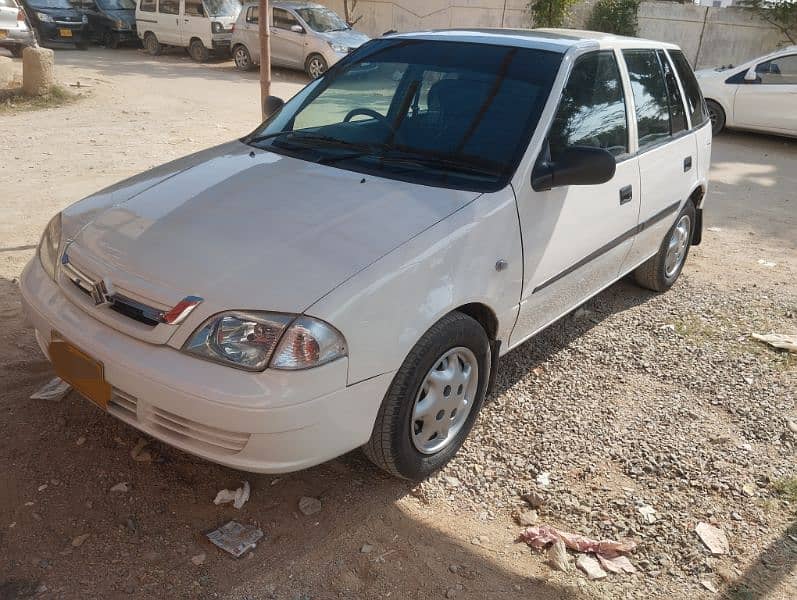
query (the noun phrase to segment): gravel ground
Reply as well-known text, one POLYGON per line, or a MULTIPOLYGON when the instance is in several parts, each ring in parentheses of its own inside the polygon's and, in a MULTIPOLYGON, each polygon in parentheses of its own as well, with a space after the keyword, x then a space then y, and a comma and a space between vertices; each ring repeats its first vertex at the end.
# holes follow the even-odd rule
MULTIPOLYGON (((749 338, 750 332, 797 331, 797 299, 767 296, 753 285, 725 291, 685 275, 675 288, 665 295, 654 295, 623 281, 508 355, 501 363, 497 391, 466 445, 441 475, 421 485, 418 492, 428 499, 441 499, 466 507, 489 519, 520 504, 518 495, 533 490, 545 497, 539 520, 599 538, 633 538, 640 543, 633 560, 648 575, 683 583, 725 574, 764 540, 763 530, 785 530, 789 514, 771 483, 795 474, 797 436, 788 424, 797 421, 795 356, 770 350, 749 338), (717 522, 730 538, 732 551, 728 560, 713 559, 693 531, 699 521, 717 522), (647 505, 655 509, 655 523, 646 523, 638 509, 647 505), (537 477, 547 472, 551 485, 537 485, 537 477)), ((792 557, 797 551, 797 542, 790 541, 792 557)))

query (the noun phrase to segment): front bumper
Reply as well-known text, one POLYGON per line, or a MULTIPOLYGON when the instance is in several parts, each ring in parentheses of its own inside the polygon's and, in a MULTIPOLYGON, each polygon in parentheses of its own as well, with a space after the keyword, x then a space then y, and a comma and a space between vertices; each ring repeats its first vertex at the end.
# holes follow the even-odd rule
POLYGON ((37 341, 46 355, 53 330, 103 364, 105 378, 114 389, 109 411, 112 415, 166 443, 219 464, 248 471, 270 473, 293 471, 319 464, 361 446, 368 440, 378 409, 392 378, 391 372, 346 387, 348 360, 342 359, 312 370, 294 372, 270 370, 260 373, 250 373, 196 359, 167 346, 152 345, 133 339, 98 321, 70 301, 44 272, 35 255, 23 272, 20 281, 24 311, 35 328, 37 341))
POLYGON ((212 34, 212 50, 215 52, 225 53, 229 53, 231 47, 232 33, 221 33, 217 34, 212 34))
POLYGON ((47 23, 41 22, 38 27, 38 32, 41 37, 39 44, 52 43, 80 44, 89 42, 88 30, 87 25, 80 23, 47 23))

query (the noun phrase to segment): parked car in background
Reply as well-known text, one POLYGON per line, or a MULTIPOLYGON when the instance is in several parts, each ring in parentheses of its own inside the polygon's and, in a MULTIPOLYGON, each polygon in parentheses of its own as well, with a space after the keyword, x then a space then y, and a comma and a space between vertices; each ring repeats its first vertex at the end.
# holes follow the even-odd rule
POLYGON ((369 458, 392 475, 420 480, 445 464, 462 446, 494 381, 500 357, 630 272, 641 286, 663 293, 678 281, 692 244, 699 243, 711 148, 711 127, 700 90, 684 55, 674 44, 569 30, 492 30, 402 33, 368 42, 283 104, 272 96, 267 120, 250 135, 161 166, 107 188, 55 215, 46 227, 37 252, 19 277, 23 306, 39 344, 59 376, 101 409, 166 443, 233 468, 274 473, 307 468, 362 446, 369 458))
POLYGON ((109 48, 116 48, 121 44, 137 43, 135 12, 136 5, 135 0, 89 0, 82 5, 88 20, 90 35, 93 40, 104 45, 109 48))
POLYGON ((736 67, 721 67, 697 71, 696 75, 705 96, 715 136, 726 127, 767 132, 790 136, 797 136, 797 46, 791 46, 736 67))
MULTIPOLYGON (((316 78, 322 74, 333 64, 370 39, 367 35, 356 31, 349 27, 343 19, 330 9, 317 3, 279 1, 271 3, 270 35, 271 65, 304 70, 312 78, 316 78)), ((245 4, 235 25, 232 38, 232 52, 236 67, 243 72, 260 64, 258 4, 254 2, 245 4)))
POLYGON ((0 47, 9 50, 14 57, 20 57, 24 48, 33 45, 36 43, 33 31, 29 27, 26 19, 24 10, 16 3, 16 0, 0 0, 0 47))
POLYGON ((73 44, 79 49, 86 49, 89 43, 88 20, 83 11, 76 7, 68 0, 22 0, 29 22, 34 30, 39 44, 43 46, 54 44, 73 44))
POLYGON ((241 8, 241 3, 237 0, 138 0, 136 11, 136 25, 137 33, 148 53, 154 56, 161 54, 165 47, 185 47, 195 61, 202 62, 208 59, 211 53, 218 55, 229 55, 233 27, 241 8))

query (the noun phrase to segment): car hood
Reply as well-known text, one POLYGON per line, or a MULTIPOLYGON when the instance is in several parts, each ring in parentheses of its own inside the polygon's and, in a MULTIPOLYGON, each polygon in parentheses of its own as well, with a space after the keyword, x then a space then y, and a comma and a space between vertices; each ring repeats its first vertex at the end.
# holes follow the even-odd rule
POLYGON ((476 198, 479 193, 437 188, 378 178, 258 150, 237 141, 184 158, 111 187, 66 209, 62 215, 64 237, 73 240, 67 247, 70 260, 109 280, 127 293, 170 307, 187 295, 202 296, 216 309, 252 309, 301 312, 326 293, 367 266, 476 198))
POLYGON ((126 24, 129 27, 135 24, 135 11, 128 9, 116 9, 112 10, 103 10, 104 15, 114 20, 120 20, 126 24))
POLYGON ((320 36, 332 43, 338 44, 352 48, 357 48, 371 39, 368 36, 362 33, 352 29, 347 30, 319 33, 320 36))

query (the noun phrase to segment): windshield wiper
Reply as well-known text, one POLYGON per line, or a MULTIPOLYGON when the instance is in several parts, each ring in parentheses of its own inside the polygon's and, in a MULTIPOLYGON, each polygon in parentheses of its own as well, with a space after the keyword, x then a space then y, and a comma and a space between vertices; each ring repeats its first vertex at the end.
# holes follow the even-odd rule
POLYGON ((363 146, 356 143, 343 140, 330 136, 288 130, 257 136, 248 140, 247 143, 252 144, 256 144, 266 140, 284 137, 290 138, 294 141, 322 144, 329 147, 362 148, 363 146))
POLYGON ((398 151, 391 147, 381 147, 382 153, 376 153, 374 149, 327 157, 319 161, 324 164, 331 164, 337 162, 365 157, 368 157, 380 162, 399 164, 421 169, 426 168, 457 171, 492 177, 500 175, 500 172, 485 165, 474 164, 475 161, 459 158, 450 158, 439 156, 431 156, 408 152, 398 151))

